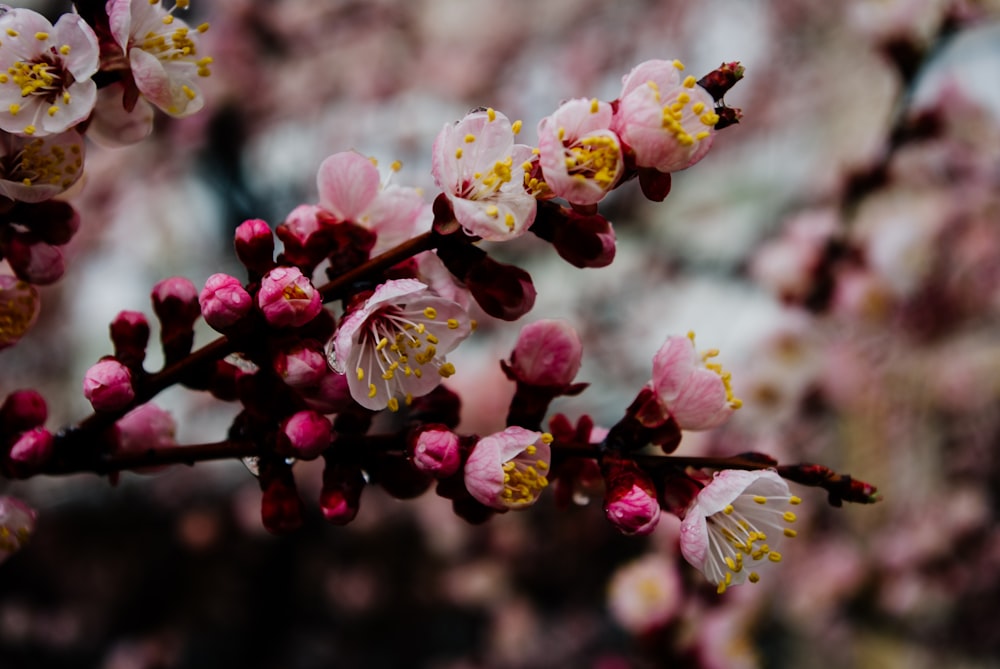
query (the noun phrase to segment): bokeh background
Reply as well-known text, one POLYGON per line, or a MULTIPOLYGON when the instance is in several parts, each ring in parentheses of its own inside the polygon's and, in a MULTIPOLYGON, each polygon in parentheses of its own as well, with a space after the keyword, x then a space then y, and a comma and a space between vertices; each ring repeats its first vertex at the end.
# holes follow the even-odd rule
MULTIPOLYGON (((788 461, 817 461, 877 484, 885 499, 876 506, 830 509, 820 491, 803 489, 802 526, 781 567, 762 582, 717 595, 676 553, 677 519, 665 518, 652 538, 622 538, 604 521, 599 498, 558 510, 548 497, 528 511, 469 526, 432 492, 405 503, 367 489, 357 521, 345 528, 324 525, 315 507, 320 471, 304 463, 296 471, 311 514, 300 533, 276 539, 261 530, 257 482, 239 461, 123 476, 117 485, 90 475, 0 484, 40 510, 31 545, 0 566, 0 667, 168 668, 173 667, 526 667, 1000 667, 1000 458, 1000 4, 995 0, 735 0, 598 2, 594 0, 328 0, 195 0, 188 22, 210 21, 205 50, 215 58, 205 110, 183 121, 158 117, 153 137, 125 149, 89 148, 83 185, 73 197, 84 224, 68 248, 68 272, 59 284, 43 289, 43 316, 24 342, 0 353, 0 394, 32 386, 49 398, 51 430, 90 413, 79 387, 84 369, 111 350, 106 324, 123 308, 150 312, 148 290, 162 278, 240 271, 231 250, 231 231, 246 217, 278 224, 296 204, 316 201, 315 171, 326 155, 348 149, 404 165, 395 182, 423 187, 431 200, 430 145, 440 128, 480 104, 524 120, 528 143, 538 121, 568 97, 615 98, 630 67, 649 58, 680 58, 697 77, 732 59, 745 64, 748 76, 726 98, 746 114, 695 168, 674 175, 673 192, 663 204, 648 203, 632 183, 601 204, 618 235, 618 256, 611 268, 574 270, 532 236, 490 251, 531 271, 540 295, 530 319, 568 318, 584 338, 583 396, 556 401, 554 410, 612 425, 650 374, 652 354, 667 335, 696 330, 700 345, 718 348, 744 406, 724 429, 685 436, 679 454, 724 454, 756 449, 788 461)), ((482 328, 454 354, 466 432, 499 430, 512 389, 496 362, 508 354, 520 326, 481 319, 482 328)), ((156 399, 176 417, 181 444, 222 438, 236 408, 175 388, 156 399)), ((19 3, 57 17, 68 3, 19 3)))

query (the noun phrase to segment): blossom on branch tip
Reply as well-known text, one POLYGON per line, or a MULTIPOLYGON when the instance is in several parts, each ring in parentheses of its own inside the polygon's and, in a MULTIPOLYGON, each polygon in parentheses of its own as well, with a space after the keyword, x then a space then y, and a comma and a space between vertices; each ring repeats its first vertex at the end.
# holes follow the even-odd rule
POLYGON ((27 203, 36 203, 48 200, 65 191, 79 179, 83 171, 84 151, 84 138, 74 129, 59 134, 42 137, 29 137, 0 133, 0 196, 27 203))
POLYGON ((353 222, 375 233, 377 238, 371 254, 376 255, 407 240, 430 227, 433 217, 430 204, 425 202, 417 189, 392 185, 381 181, 378 169, 371 160, 354 151, 336 153, 325 159, 318 170, 317 181, 320 199, 318 206, 332 214, 341 222, 353 222))
POLYGON ((159 0, 108 0, 107 9, 112 36, 123 51, 138 91, 155 106, 172 116, 181 117, 195 113, 203 107, 204 99, 197 82, 199 77, 209 77, 212 58, 200 55, 198 43, 200 35, 208 29, 207 23, 192 28, 175 16, 175 9, 188 7, 188 1, 179 1, 168 11, 159 0))
POLYGON ((98 39, 91 27, 77 14, 63 14, 54 26, 43 16, 29 9, 13 8, 0 15, 0 129, 16 134, 41 137, 62 132, 86 119, 95 105, 97 86, 91 78, 98 70, 99 58, 98 39))
POLYGON ((796 537, 796 531, 789 526, 796 521, 796 515, 790 508, 801 503, 801 499, 791 494, 787 482, 772 470, 724 470, 717 473, 712 481, 700 491, 686 512, 681 525, 680 546, 683 557, 716 585, 720 594, 730 586, 748 581, 755 583, 759 580, 761 571, 781 561, 782 556, 778 549, 785 537, 796 537))
POLYGON ((328 360, 333 369, 347 376, 351 394, 360 405, 371 410, 399 410, 401 401, 409 405, 413 398, 427 394, 455 371, 454 365, 445 360, 445 356, 472 332, 472 323, 461 305, 429 293, 426 285, 414 279, 389 280, 377 287, 367 300, 344 318, 329 347, 328 360))
POLYGON ((511 355, 509 367, 517 381, 530 385, 543 386, 562 386, 571 384, 580 368, 582 360, 582 345, 579 336, 569 323, 554 319, 545 319, 523 326, 511 355))
POLYGON ((273 256, 275 248, 273 233, 267 223, 261 219, 247 219, 237 227, 234 234, 234 243, 236 255, 242 264, 252 271, 263 275, 275 265, 273 256))
POLYGON ((681 429, 696 430, 706 430, 720 425, 727 420, 733 411, 741 406, 742 402, 733 395, 729 373, 723 371, 721 365, 709 361, 719 353, 715 348, 701 353, 696 350, 693 332, 685 336, 670 336, 655 354, 653 364, 653 374, 651 385, 661 404, 670 414, 681 429))
POLYGON ((566 101, 550 116, 543 119, 538 125, 539 143, 539 161, 545 181, 554 196, 563 198, 571 203, 583 205, 596 204, 615 186, 624 169, 623 155, 617 134, 610 129, 612 121, 612 108, 609 103, 580 98, 566 101))
POLYGON ((532 157, 530 146, 513 143, 521 122, 512 123, 501 113, 488 109, 470 113, 457 123, 446 125, 435 139, 432 157, 432 169, 435 181, 451 205, 455 218, 467 233, 492 241, 504 241, 520 236, 529 228, 536 215, 536 199, 523 187, 524 163, 532 157))
POLYGON ((257 297, 257 304, 268 323, 275 327, 301 327, 317 316, 322 309, 322 296, 298 268, 278 266, 271 270, 263 277, 257 297))
POLYGON ((84 376, 83 385, 84 395, 96 411, 112 412, 126 407, 135 397, 130 370, 120 362, 112 358, 107 358, 100 361, 88 369, 84 376))
POLYGON ((420 470, 440 478, 448 477, 455 473, 461 464, 461 457, 459 437, 453 432, 440 426, 423 429, 416 438, 412 446, 411 459, 415 467, 420 470))
POLYGON ((699 161, 711 147, 715 126, 720 117, 714 110, 715 102, 710 94, 698 85, 694 76, 680 77, 684 67, 679 61, 651 60, 640 64, 623 78, 623 88, 614 120, 613 128, 634 153, 637 167, 653 167, 660 172, 671 172, 684 169, 699 161))
POLYGON ((477 442, 469 456, 464 469, 466 487, 471 495, 479 502, 493 509, 501 510, 522 508, 534 504, 549 482, 547 477, 550 466, 552 435, 545 433, 532 431, 513 425, 503 431, 483 438, 477 442))

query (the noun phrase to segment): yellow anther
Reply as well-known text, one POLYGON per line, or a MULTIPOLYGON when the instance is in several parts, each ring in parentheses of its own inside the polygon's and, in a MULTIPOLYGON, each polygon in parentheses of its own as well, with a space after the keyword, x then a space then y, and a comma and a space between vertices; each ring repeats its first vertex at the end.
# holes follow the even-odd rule
POLYGON ((518 119, 513 122, 512 126, 512 130, 513 134, 518 135, 521 130, 523 124, 522 120, 518 119))
POLYGON ((430 306, 424 308, 423 313, 425 317, 432 320, 436 318, 437 314, 436 309, 430 306))
POLYGON ((600 107, 597 98, 592 98, 590 105, 590 113, 594 114, 598 113, 600 107))
POLYGON ((494 109, 489 107, 486 111, 488 119, 490 122, 495 121, 496 117, 496 113, 494 109))
POLYGON ((783 519, 787 522, 791 523, 796 521, 797 519, 796 515, 790 511, 786 511, 783 515, 783 519))
POLYGON ((16 103, 11 103, 8 108, 9 112, 12 116, 16 116, 20 109, 20 105, 16 103))
POLYGON ((449 362, 445 362, 438 370, 439 375, 444 378, 448 378, 454 374, 456 370, 453 364, 449 362))
POLYGON ((6 34, 11 37, 18 37, 19 33, 15 30, 11 28, 6 29, 6 34))
POLYGON ((70 54, 71 50, 71 48, 68 44, 64 44, 59 47, 59 51, 61 55, 65 56, 70 54))
POLYGON ((369 388, 368 395, 369 398, 374 398, 377 394, 377 389, 375 385, 373 384, 369 384, 369 388))
POLYGON ((35 38, 40 41, 48 40, 49 36, 50 35, 46 32, 42 32, 40 31, 35 33, 35 38))
POLYGON ((772 562, 776 563, 782 561, 782 555, 776 551, 768 552, 768 559, 772 562))
POLYGON ((53 116, 58 112, 60 108, 55 105, 53 105, 48 108, 47 112, 49 116, 53 116))
POLYGON ((455 154, 455 158, 457 159, 461 159, 463 155, 463 149, 460 147, 456 149, 455 154))
POLYGON ((474 135, 470 133, 470 134, 465 135, 464 140, 465 143, 473 143, 476 139, 474 135))
POLYGON ((540 437, 541 441, 546 444, 550 444, 554 441, 554 437, 551 433, 543 432, 540 437))
POLYGON ((69 104, 71 99, 71 96, 69 92, 64 92, 62 96, 63 102, 65 104, 69 104))
POLYGON ((388 400, 387 406, 390 411, 395 412, 399 411, 399 402, 397 398, 393 397, 388 400))
POLYGON ((748 576, 748 581, 752 583, 758 583, 760 579, 759 573, 755 572, 750 572, 748 576))
POLYGON ((357 378, 359 381, 363 380, 365 375, 364 370, 360 367, 359 366, 356 370, 356 374, 357 378))
POLYGON ((515 228, 515 217, 510 213, 505 214, 505 224, 509 231, 513 231, 515 228))
POLYGON ((705 109, 705 104, 699 101, 693 105, 691 109, 694 114, 700 115, 705 109))
POLYGON ((527 446, 526 446, 524 450, 525 453, 529 455, 535 455, 537 452, 537 447, 532 444, 531 444, 527 446))
POLYGON ((485 211, 486 215, 492 218, 497 218, 499 215, 499 208, 495 205, 491 204, 486 207, 485 211))
POLYGON ((545 461, 541 460, 537 460, 539 461, 536 461, 536 465, 539 469, 544 471, 544 470, 548 469, 549 465, 545 461))
POLYGON ((723 510, 724 514, 730 515, 734 512, 734 508, 732 504, 728 504, 723 510))
POLYGON ((408 393, 407 392, 404 399, 406 406, 410 406, 413 402, 413 398, 412 394, 408 393))
POLYGON ((766 497, 760 496, 761 495, 757 495, 753 497, 753 501, 758 504, 766 504, 767 500, 766 497))
POLYGON ((689 89, 694 87, 698 81, 693 76, 689 75, 683 80, 682 84, 684 87, 689 89))
POLYGON ((785 536, 791 538, 795 538, 797 535, 797 531, 790 528, 784 528, 783 532, 785 536))
POLYGON ((789 503, 793 505, 798 505, 802 503, 802 499, 796 496, 791 496, 789 499, 789 503))
POLYGON ((161 19, 163 24, 168 25, 172 24, 175 18, 171 15, 166 15, 161 19))
POLYGON ((28 135, 33 135, 36 131, 36 127, 33 125, 28 125, 24 127, 23 132, 28 135))
POLYGON ((458 320, 453 318, 447 320, 447 327, 450 329, 457 329, 460 325, 458 320))
POLYGON ((435 335, 428 333, 426 338, 428 342, 432 344, 436 344, 439 343, 439 340, 435 335))
POLYGON ((207 22, 199 25, 196 29, 199 33, 203 33, 207 31, 210 27, 208 23, 207 22))
POLYGON ((394 378, 394 371, 391 369, 389 369, 385 371, 381 374, 383 380, 390 380, 394 378))
POLYGON ((400 160, 396 160, 391 163, 390 168, 391 172, 398 172, 402 169, 402 164, 400 160))

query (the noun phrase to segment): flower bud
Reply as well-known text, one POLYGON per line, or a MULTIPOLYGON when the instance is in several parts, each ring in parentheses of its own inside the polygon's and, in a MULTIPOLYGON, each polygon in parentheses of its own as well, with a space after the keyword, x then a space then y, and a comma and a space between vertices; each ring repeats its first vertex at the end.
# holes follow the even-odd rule
POLYGON ((47 420, 47 405, 41 394, 33 389, 24 389, 11 392, 0 407, 0 432, 8 434, 14 434, 41 426, 47 420))
POLYGON ((0 496, 0 562, 21 548, 29 539, 35 527, 36 512, 24 502, 13 497, 5 496, 0 496))
POLYGON ((297 491, 295 482, 290 466, 281 463, 270 463, 261 468, 259 480, 262 489, 261 516, 265 529, 274 534, 286 534, 301 527, 303 520, 303 505, 297 491))
POLYGON ((632 460, 614 457, 609 457, 605 464, 606 490, 604 504, 604 511, 607 518, 619 531, 626 535, 646 535, 654 530, 659 520, 660 510, 655 487, 649 477, 632 460))
POLYGON ((135 395, 132 385, 131 372, 122 363, 112 358, 105 358, 94 365, 85 373, 83 384, 84 395, 96 411, 107 412, 115 412, 125 407, 134 399, 135 395))
POLYGON ((8 456, 14 472, 16 476, 27 477, 38 473, 51 458, 53 451, 54 442, 53 435, 46 429, 39 427, 24 432, 14 443, 8 456))
POLYGON ((115 350, 114 357, 130 368, 137 368, 144 360, 150 334, 150 328, 145 315, 140 312, 126 310, 119 313, 110 325, 110 334, 115 350))
POLYGON ((336 525, 344 525, 352 521, 357 516, 360 500, 360 496, 365 484, 364 476, 359 468, 327 462, 323 477, 323 484, 319 499, 320 507, 324 517, 327 521, 336 525))
POLYGON ((327 368, 321 379, 314 385, 296 388, 296 390, 309 407, 321 413, 338 413, 354 405, 346 375, 336 373, 327 368))
POLYGON ((474 299, 487 314, 496 318, 509 321, 516 320, 531 310, 535 302, 536 292, 529 274, 524 270, 512 265, 501 264, 486 256, 473 266, 465 277, 465 281, 474 299))
POLYGON ((579 370, 582 358, 582 344, 575 330, 565 321, 547 319, 538 321, 523 327, 511 356, 510 368, 517 380, 526 384, 540 386, 561 386, 571 384, 579 370))
POLYGON ((23 280, 36 285, 48 285, 54 283, 64 275, 65 267, 62 252, 56 247, 42 241, 32 234, 28 233, 14 234, 3 248, 4 256, 17 276, 23 280))
POLYGON ((314 410, 305 410, 298 412, 287 418, 282 422, 277 445, 278 450, 281 454, 305 460, 312 460, 316 458, 331 445, 332 432, 332 425, 329 419, 314 410))
POLYGON ((459 438, 456 434, 440 426, 433 426, 423 429, 411 442, 411 458, 415 467, 438 478, 442 478, 450 476, 456 472, 461 464, 461 458, 459 438))
POLYGON ((0 350, 16 344, 33 325, 40 310, 40 304, 38 292, 33 286, 10 275, 0 275, 0 325, 0 350))
POLYGON ((167 448, 176 446, 176 423, 171 414, 152 403, 146 403, 135 408, 116 422, 117 432, 117 443, 119 452, 135 452, 150 448, 167 448))
POLYGON ((177 331, 187 331, 192 329, 195 321, 200 314, 200 308, 198 300, 198 292, 195 286, 190 280, 183 277, 171 277, 158 282, 153 288, 151 295, 154 311, 160 320, 164 330, 177 331))
POLYGON ((274 267, 274 241, 272 232, 267 223, 260 219, 248 219, 238 226, 235 232, 235 248, 238 259, 252 272, 262 275, 274 267))
POLYGON ((329 371, 326 358, 319 344, 313 340, 302 340, 297 342, 290 348, 286 350, 279 350, 275 355, 272 362, 274 370, 287 386, 298 389, 319 384, 329 371))
POLYGON ((201 312, 209 326, 219 331, 224 331, 242 319, 252 308, 252 298, 238 279, 223 273, 217 273, 209 276, 199 296, 199 301, 201 312))
POLYGON ((335 220, 329 213, 314 205, 300 205, 291 212, 283 223, 276 228, 275 233, 283 243, 283 250, 279 260, 296 266, 309 274, 332 250, 333 242, 329 227, 335 220))
POLYGON ((297 267, 275 267, 263 277, 257 297, 257 303, 268 323, 275 327, 301 327, 317 316, 322 309, 322 296, 297 267))

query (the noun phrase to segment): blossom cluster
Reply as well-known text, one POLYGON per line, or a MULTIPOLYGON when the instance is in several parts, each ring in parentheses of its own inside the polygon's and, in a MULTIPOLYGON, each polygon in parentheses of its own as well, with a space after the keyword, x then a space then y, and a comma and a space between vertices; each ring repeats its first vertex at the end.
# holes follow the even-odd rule
MULTIPOLYGON (((581 393, 582 338, 568 322, 542 318, 525 326, 502 371, 515 386, 504 429, 484 436, 459 431, 462 399, 446 382, 461 371, 447 356, 476 332, 480 319, 516 321, 531 311, 537 294, 529 272, 491 257, 492 244, 534 234, 575 268, 599 268, 615 260, 615 230, 597 207, 614 190, 636 180, 643 196, 658 203, 670 192, 671 173, 691 167, 708 153, 716 133, 739 120, 741 111, 727 106, 723 96, 744 74, 739 63, 726 63, 700 80, 675 59, 642 62, 624 77, 617 99, 571 98, 537 124, 535 145, 518 142, 524 125, 491 108, 478 108, 442 128, 432 145, 431 172, 440 194, 428 202, 420 190, 391 183, 396 164, 384 178, 376 162, 355 151, 334 153, 317 167, 315 202, 299 204, 274 228, 261 218, 246 219, 234 230, 233 245, 244 276, 214 273, 199 286, 182 276, 163 279, 150 291, 165 367, 156 373, 145 369, 152 326, 141 311, 121 311, 110 324, 112 351, 85 371, 81 390, 95 413, 70 430, 48 431, 46 401, 34 390, 15 391, 2 404, 0 472, 11 478, 86 470, 110 474, 202 459, 243 458, 260 484, 262 525, 274 534, 294 531, 308 516, 292 469, 297 461, 323 460, 318 506, 325 521, 343 525, 357 517, 364 489, 375 484, 402 500, 430 490, 451 501, 455 514, 474 523, 537 503, 551 486, 557 504, 564 504, 583 489, 603 495, 604 516, 623 535, 650 535, 665 511, 681 518, 680 553, 722 593, 733 584, 758 581, 766 568, 781 561, 781 542, 796 535, 790 480, 826 489, 832 500, 868 503, 878 498, 873 487, 816 465, 783 465, 761 453, 695 460, 671 458, 685 432, 717 429, 742 405, 715 349, 697 350, 693 333, 668 336, 652 357, 649 379, 617 423, 602 429, 587 415, 575 424, 548 410, 555 399, 581 393), (196 447, 179 446, 174 419, 150 400, 174 383, 240 405, 224 442, 196 447), (193 348, 199 318, 222 336, 201 349, 193 348)), ((60 199, 83 172, 83 133, 106 145, 134 142, 150 133, 153 106, 174 117, 192 114, 204 105, 197 82, 213 65, 197 41, 209 26, 190 27, 176 15, 189 4, 180 0, 168 11, 158 0, 111 0, 100 10, 84 3, 79 14, 65 16, 54 26, 29 9, 0 13, 0 59, 8 74, 0 82, 0 127, 6 147, 2 192, 7 203, 0 249, 16 275, 0 278, 1 346, 11 346, 27 332, 38 313, 36 285, 58 280, 63 268, 59 250, 80 226, 73 209, 60 199)), ((12 511, 0 530, 17 537, 0 548, 13 551, 29 531, 34 517, 12 511)))

